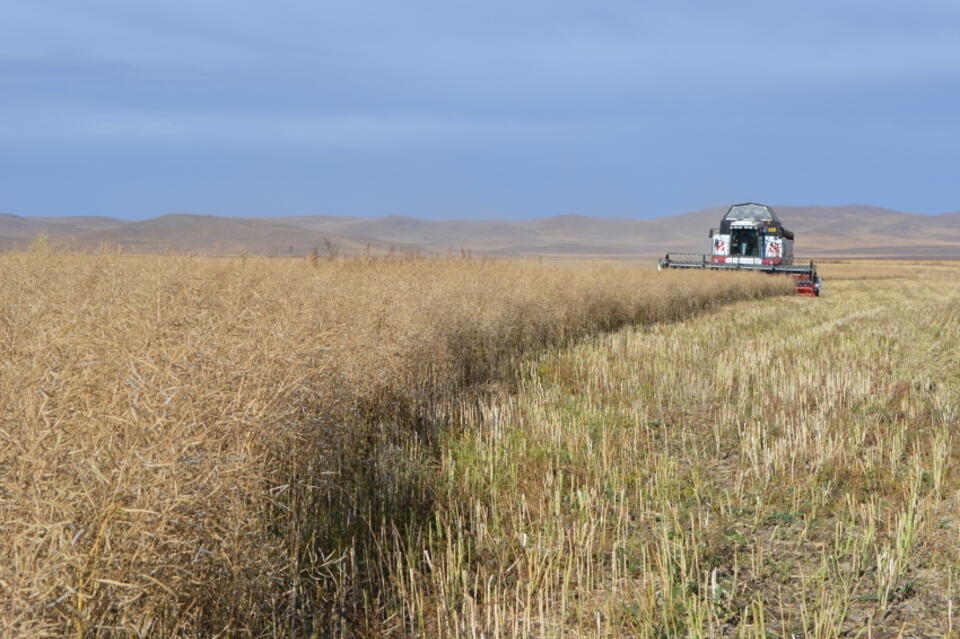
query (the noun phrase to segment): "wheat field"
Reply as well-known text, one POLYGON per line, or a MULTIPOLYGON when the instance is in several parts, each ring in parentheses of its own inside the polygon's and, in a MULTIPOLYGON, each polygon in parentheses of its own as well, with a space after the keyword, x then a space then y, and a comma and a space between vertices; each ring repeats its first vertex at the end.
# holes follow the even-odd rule
MULTIPOLYGON (((0 636, 184 636, 373 636, 458 633, 457 610, 444 608, 457 594, 434 591, 439 570, 421 578, 422 560, 435 544, 456 542, 449 534, 458 519, 442 521, 457 498, 449 483, 450 437, 474 427, 463 421, 493 399, 530 386, 519 373, 534 354, 627 326, 679 321, 732 302, 762 299, 789 291, 789 282, 767 277, 655 272, 648 267, 597 265, 564 266, 487 260, 206 258, 187 256, 80 255, 57 252, 40 240, 29 251, 0 255, 0 636)), ((465 475, 464 490, 477 485, 465 475)))

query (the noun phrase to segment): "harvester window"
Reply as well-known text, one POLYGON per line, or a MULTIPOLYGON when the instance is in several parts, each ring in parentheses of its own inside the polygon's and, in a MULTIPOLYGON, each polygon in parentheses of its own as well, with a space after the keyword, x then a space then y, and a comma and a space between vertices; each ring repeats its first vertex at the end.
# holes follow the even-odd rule
POLYGON ((758 234, 754 229, 733 229, 731 236, 731 255, 738 256, 758 256, 760 246, 758 234))

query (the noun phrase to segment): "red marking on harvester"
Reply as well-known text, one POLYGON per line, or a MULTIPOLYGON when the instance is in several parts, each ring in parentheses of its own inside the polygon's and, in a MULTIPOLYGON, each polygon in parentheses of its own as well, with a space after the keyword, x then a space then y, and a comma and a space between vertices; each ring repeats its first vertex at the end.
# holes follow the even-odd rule
POLYGON ((795 292, 798 294, 813 297, 819 297, 820 293, 819 288, 815 282, 804 276, 795 276, 795 292))

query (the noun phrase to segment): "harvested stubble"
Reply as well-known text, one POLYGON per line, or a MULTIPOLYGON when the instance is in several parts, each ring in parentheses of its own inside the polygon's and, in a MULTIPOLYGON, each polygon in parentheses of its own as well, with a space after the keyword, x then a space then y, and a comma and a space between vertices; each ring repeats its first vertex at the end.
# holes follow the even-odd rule
POLYGON ((178 256, 75 255, 52 253, 41 245, 34 251, 0 256, 0 624, 2 635, 228 636, 363 633, 384 604, 376 589, 393 567, 379 564, 384 529, 406 529, 405 520, 431 517, 431 496, 400 446, 430 446, 444 417, 443 404, 465 390, 506 375, 523 352, 631 323, 682 318, 724 302, 773 295, 790 289, 789 281, 761 276, 710 276, 610 267, 553 268, 532 262, 218 259, 178 256))
POLYGON ((462 415, 464 428, 450 431, 442 447, 434 525, 396 552, 397 636, 554 638, 558 637, 725 638, 958 637, 960 597, 960 449, 960 269, 903 266, 902 278, 834 282, 823 299, 797 297, 731 305, 688 321, 628 328, 533 358, 515 393, 478 402, 462 415))

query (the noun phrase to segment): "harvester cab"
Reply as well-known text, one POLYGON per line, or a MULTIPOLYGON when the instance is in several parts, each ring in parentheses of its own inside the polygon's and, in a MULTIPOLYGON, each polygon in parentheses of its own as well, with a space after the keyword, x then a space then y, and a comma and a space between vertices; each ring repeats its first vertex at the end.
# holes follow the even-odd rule
POLYGON ((710 233, 713 243, 712 261, 719 263, 732 263, 748 265, 759 264, 776 264, 785 259, 792 259, 794 234, 783 226, 771 208, 763 205, 749 203, 731 206, 721 221, 719 229, 712 229, 710 233))
POLYGON ((712 245, 712 255, 667 255, 658 262, 658 268, 693 268, 717 270, 754 270, 774 274, 783 274, 795 277, 797 293, 812 296, 820 296, 820 281, 813 260, 796 260, 793 255, 794 234, 783 226, 771 207, 754 203, 732 205, 721 220, 719 228, 710 230, 712 245))

